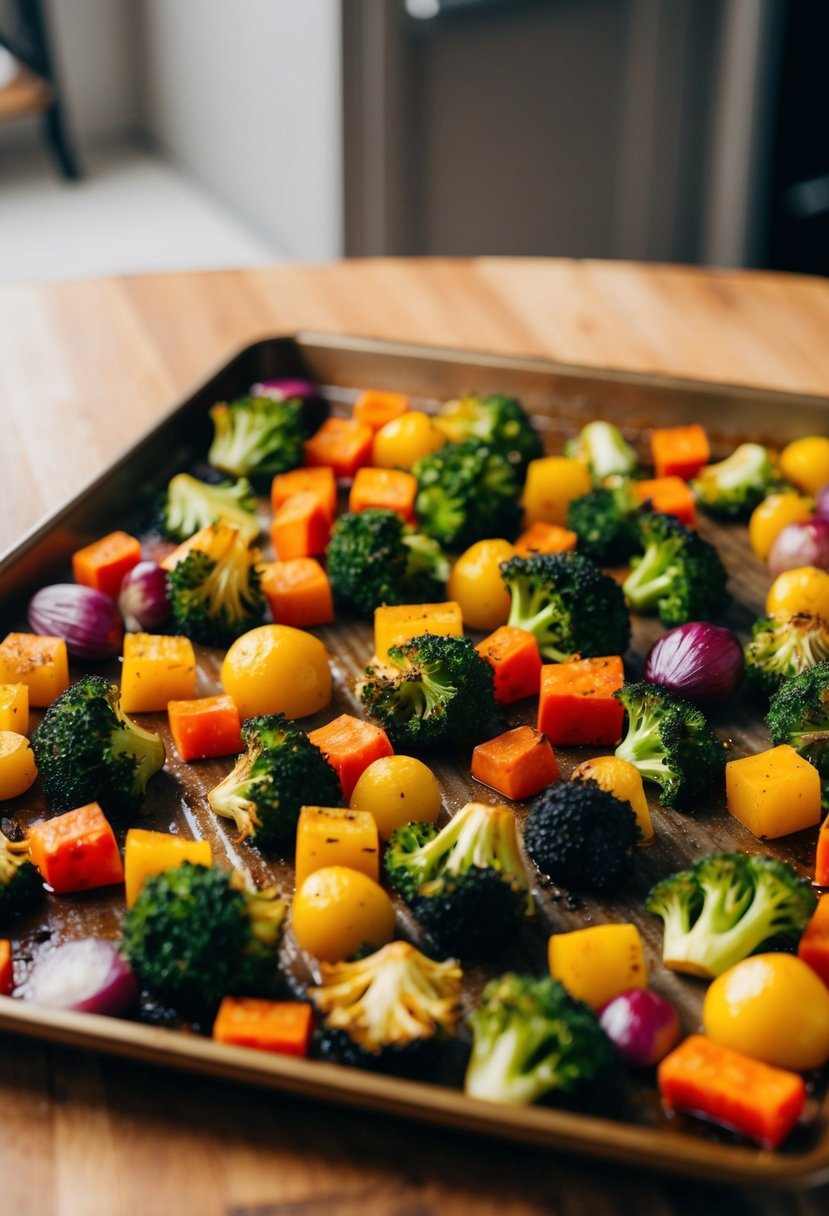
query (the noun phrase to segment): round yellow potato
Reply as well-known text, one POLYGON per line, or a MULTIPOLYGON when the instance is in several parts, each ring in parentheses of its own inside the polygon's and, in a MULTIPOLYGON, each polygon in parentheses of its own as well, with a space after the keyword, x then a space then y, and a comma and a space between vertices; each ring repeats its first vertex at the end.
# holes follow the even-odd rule
POLYGON ((290 718, 301 718, 325 708, 331 701, 332 684, 327 651, 321 641, 309 633, 291 626, 271 624, 250 630, 234 641, 228 650, 221 668, 221 682, 225 692, 232 697, 243 719, 262 714, 283 713, 290 718))
POLYGON ((780 454, 780 466, 784 476, 799 489, 807 493, 814 494, 829 480, 829 437, 814 435, 798 439, 788 444, 780 454))
POLYGON ((750 957, 738 963, 713 981, 706 994, 703 1011, 704 1030, 709 1037, 724 1046, 731 1047, 768 1064, 796 1071, 818 1068, 829 1059, 829 990, 811 968, 797 957, 782 953, 769 953, 750 957))
POLYGON ((748 527, 750 545, 756 556, 762 560, 766 560, 779 534, 788 524, 808 521, 813 516, 813 505, 810 500, 794 492, 784 492, 770 495, 756 507, 750 518, 748 527))
POLYGON ((439 785, 432 771, 421 760, 403 755, 391 755, 377 759, 364 770, 355 786, 350 799, 350 807, 355 810, 368 811, 374 818, 381 838, 387 840, 397 828, 411 822, 435 822, 441 810, 441 797, 439 785))
POLYGON ((435 426, 430 416, 420 411, 409 411, 385 424, 376 434, 373 442, 372 462, 376 467, 408 469, 419 459, 445 445, 446 439, 435 426))
POLYGON ((328 866, 315 871, 306 878, 296 895, 292 906, 291 919, 294 934, 301 948, 316 958, 328 962, 337 962, 348 958, 365 945, 379 947, 391 941, 394 934, 394 911, 388 894, 375 882, 363 873, 344 866, 328 866))
POLYGON ((37 772, 34 756, 28 739, 23 735, 10 731, 0 731, 0 800, 11 799, 27 791, 34 782, 37 772))
POLYGON ((768 615, 782 618, 786 618, 802 613, 829 618, 829 573, 814 566, 805 566, 787 570, 778 575, 772 584, 767 596, 766 609, 768 615))
POLYGON ((500 564, 516 555, 514 546, 504 539, 486 539, 473 544, 457 560, 452 570, 448 585, 448 598, 459 603, 465 626, 490 632, 507 622, 510 610, 511 597, 501 577, 500 564))

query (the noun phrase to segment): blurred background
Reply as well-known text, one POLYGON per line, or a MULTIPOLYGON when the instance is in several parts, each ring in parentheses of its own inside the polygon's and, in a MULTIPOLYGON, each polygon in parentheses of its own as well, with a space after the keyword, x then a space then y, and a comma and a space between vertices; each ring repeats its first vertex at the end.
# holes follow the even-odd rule
POLYGON ((829 273, 829 2, 810 0, 243 0, 0 0, 0 282, 370 255, 542 255, 637 259, 829 273))

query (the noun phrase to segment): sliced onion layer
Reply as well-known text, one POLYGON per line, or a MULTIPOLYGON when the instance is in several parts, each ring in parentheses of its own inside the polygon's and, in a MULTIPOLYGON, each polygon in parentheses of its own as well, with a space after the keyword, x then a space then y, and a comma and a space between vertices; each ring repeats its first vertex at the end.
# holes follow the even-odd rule
POLYGON ((57 947, 37 963, 30 980, 30 999, 38 1005, 50 1008, 117 1016, 127 1011, 137 999, 138 987, 133 971, 112 943, 100 938, 89 938, 67 942, 57 947))

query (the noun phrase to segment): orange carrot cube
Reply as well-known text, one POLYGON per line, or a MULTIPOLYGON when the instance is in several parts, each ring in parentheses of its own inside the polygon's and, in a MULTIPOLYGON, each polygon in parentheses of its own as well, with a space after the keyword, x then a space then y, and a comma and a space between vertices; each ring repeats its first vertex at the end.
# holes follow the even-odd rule
POLYGON ((676 476, 663 477, 631 483, 635 494, 641 503, 650 502, 652 510, 659 513, 673 515, 688 526, 694 527, 696 522, 696 504, 694 495, 686 481, 676 476))
POLYGON ((387 509, 395 512, 406 524, 414 519, 414 505, 418 487, 417 479, 410 473, 401 470, 364 467, 356 472, 351 488, 348 508, 350 512, 359 512, 372 508, 387 509))
POLYGON ((74 553, 72 559, 73 575, 76 582, 94 588, 116 599, 124 576, 139 563, 142 555, 140 542, 134 537, 122 531, 115 531, 74 553))
POLYGON ((612 694, 624 684, 623 662, 620 656, 606 656, 543 666, 541 674, 538 720, 538 729, 547 734, 553 744, 572 745, 616 745, 622 736, 623 706, 612 694))
POLYGON ((316 494, 312 492, 304 492, 293 496, 282 503, 275 513, 269 532, 279 559, 284 560, 324 553, 329 538, 331 520, 316 494))
POLYGON ((309 492, 316 494, 330 519, 334 519, 337 509, 337 486, 334 471, 331 467, 321 466, 310 468, 298 468, 274 477, 271 488, 271 497, 272 507, 275 512, 288 499, 297 494, 309 492))
POLYGON ((333 600, 329 579, 319 562, 314 557, 299 557, 288 560, 267 563, 260 567, 261 587, 268 601, 273 618, 276 623, 302 628, 330 623, 334 620, 333 600))
POLYGON ((167 707, 170 730, 177 750, 182 760, 186 762, 197 759, 237 755, 243 748, 239 711, 233 699, 227 693, 197 699, 169 701, 167 707))
POLYGON ((371 428, 374 433, 382 428, 386 423, 400 416, 410 409, 410 399, 406 394, 386 391, 367 390, 361 393, 354 406, 353 416, 356 421, 371 428))
POLYGON ((827 816, 821 824, 817 840, 814 881, 817 886, 829 887, 829 816, 827 816))
POLYGON ((313 1008, 305 1002, 291 1001, 280 1002, 248 997, 225 997, 222 1001, 213 1027, 212 1036, 215 1041, 293 1056, 304 1057, 308 1055, 313 1027, 313 1008))
POLYGON ((497 629, 476 646, 476 650, 492 667, 494 675, 494 691, 496 702, 506 705, 537 694, 539 690, 542 662, 535 637, 531 632, 516 627, 504 625, 497 629))
POLYGON ((817 907, 814 912, 799 943, 797 953, 800 959, 813 969, 825 984, 829 987, 829 894, 824 894, 819 898, 817 907))
POLYGON ((708 438, 704 428, 697 423, 686 426, 653 429, 651 437, 652 459, 657 478, 676 476, 687 481, 695 477, 702 467, 710 462, 710 448, 708 438))
POLYGON ((370 463, 374 434, 371 428, 353 419, 331 417, 326 420, 312 438, 304 444, 306 466, 330 466, 338 478, 352 478, 359 468, 370 463))
POLYGON ((348 714, 343 714, 322 727, 310 732, 307 736, 322 752, 339 777, 344 798, 348 800, 362 772, 376 759, 393 754, 393 748, 385 732, 380 728, 348 714))
POLYGON ((30 830, 27 837, 32 861, 45 881, 58 894, 72 893, 124 882, 124 872, 121 857, 113 831, 98 804, 94 802, 41 823, 30 830))
POLYGON ((576 533, 559 525, 537 520, 528 527, 517 539, 514 546, 518 556, 525 557, 535 553, 557 553, 573 550, 576 546, 578 538, 576 533))
POLYGON ((497 737, 476 746, 472 754, 471 771, 475 779, 513 800, 517 801, 533 796, 548 785, 561 778, 554 752, 547 737, 529 726, 523 725, 508 731, 497 737))

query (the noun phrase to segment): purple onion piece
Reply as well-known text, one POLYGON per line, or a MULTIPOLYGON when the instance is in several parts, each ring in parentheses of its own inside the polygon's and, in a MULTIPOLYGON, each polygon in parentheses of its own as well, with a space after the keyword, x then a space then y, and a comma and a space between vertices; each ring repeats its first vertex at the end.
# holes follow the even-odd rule
POLYGON ((137 999, 138 987, 134 973, 112 943, 100 938, 90 938, 62 943, 36 964, 30 979, 29 990, 31 1001, 44 1007, 117 1016, 127 1011, 137 999))
POLYGON ((680 1035, 680 1024, 677 1012, 673 1005, 651 989, 630 989, 619 994, 604 1005, 598 1015, 600 1024, 625 1062, 635 1067, 651 1067, 660 1061, 676 1043, 680 1035))
POLYGON ((120 651, 124 633, 122 620, 114 600, 103 592, 78 584, 52 584, 39 590, 30 601, 27 620, 33 632, 40 635, 64 638, 70 656, 84 660, 101 659, 113 656, 120 651))
POLYGON ((252 396, 266 396, 276 400, 285 400, 293 398, 299 398, 304 399, 318 396, 318 386, 310 381, 298 378, 277 378, 262 381, 252 385, 250 391, 252 396))
POLYGON ((818 490, 815 499, 815 517, 822 520, 829 521, 829 481, 818 490))
POLYGON ((779 574, 789 569, 812 566, 822 569, 829 569, 829 520, 817 517, 807 521, 789 524, 781 530, 775 540, 769 555, 768 564, 771 575, 776 578, 779 574))
POLYGON ((643 669, 643 680, 665 687, 703 709, 715 707, 729 700, 736 692, 743 678, 744 666, 743 649, 736 635, 726 628, 702 621, 687 623, 670 630, 653 645, 646 656, 643 669))
POLYGON ((119 595, 118 604, 128 631, 134 632, 157 629, 166 622, 170 614, 170 606, 167 589, 167 575, 163 568, 154 561, 141 561, 124 577, 119 595))

